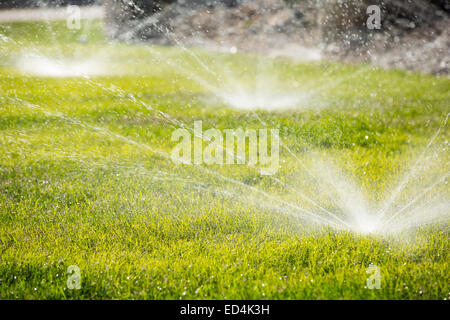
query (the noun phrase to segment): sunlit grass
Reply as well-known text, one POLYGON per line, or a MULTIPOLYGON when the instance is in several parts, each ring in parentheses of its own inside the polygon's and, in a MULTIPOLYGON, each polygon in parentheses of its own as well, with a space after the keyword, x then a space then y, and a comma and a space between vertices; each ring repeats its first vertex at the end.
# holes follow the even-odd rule
MULTIPOLYGON (((298 215, 268 208, 231 183, 193 167, 177 166, 149 149, 169 152, 174 144, 170 139, 174 126, 170 118, 192 127, 194 120, 203 120, 204 128, 249 128, 278 127, 283 143, 305 164, 309 164, 311 150, 335 159, 344 172, 355 178, 367 198, 375 202, 391 191, 392 182, 403 174, 442 124, 450 109, 450 79, 397 71, 380 71, 367 66, 349 66, 322 62, 300 64, 284 59, 271 59, 237 54, 231 55, 134 44, 109 44, 103 39, 100 22, 94 22, 89 29, 89 42, 78 41, 80 35, 66 29, 63 23, 42 24, 32 23, 0 25, 0 32, 9 38, 0 48, 0 298, 96 298, 195 299, 200 298, 253 299, 443 299, 449 297, 448 225, 422 227, 411 234, 365 236, 326 227, 313 229, 298 215), (214 98, 207 86, 219 87, 214 71, 248 84, 259 77, 273 79, 292 90, 310 93, 310 99, 300 106, 280 112, 237 110, 214 98), (102 57, 106 74, 87 77, 51 77, 23 72, 15 58, 31 53, 52 58, 73 57, 78 59, 102 57), (371 264, 379 265, 382 275, 382 290, 367 290, 365 269, 371 264), (78 265, 82 273, 82 290, 67 290, 68 265, 78 265), (197 58, 209 67, 210 71, 198 63, 197 58)), ((247 166, 212 166, 207 168, 295 204, 299 198, 247 166)), ((283 149, 277 178, 287 183, 303 187, 308 179, 300 170, 301 164, 283 149)), ((448 145, 449 129, 445 126, 436 144, 448 145)), ((449 166, 440 168, 438 174, 446 174, 449 166)), ((447 184, 438 189, 448 195, 447 184)), ((306 190, 312 197, 314 190, 306 190)))

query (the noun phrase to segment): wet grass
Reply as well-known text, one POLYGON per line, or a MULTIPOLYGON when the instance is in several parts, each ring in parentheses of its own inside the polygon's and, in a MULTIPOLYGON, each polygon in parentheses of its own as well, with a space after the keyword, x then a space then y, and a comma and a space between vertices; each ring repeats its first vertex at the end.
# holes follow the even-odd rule
MULTIPOLYGON (((355 179, 368 199, 378 201, 386 195, 442 124, 450 109, 450 79, 431 76, 322 62, 300 63, 284 59, 271 59, 239 54, 233 55, 131 44, 109 44, 102 38, 101 23, 93 22, 87 30, 88 42, 78 40, 83 31, 67 31, 64 23, 28 23, 0 25, 0 33, 7 37, 0 44, 0 297, 4 299, 108 299, 113 298, 142 299, 449 299, 449 241, 448 224, 421 227, 411 232, 392 235, 364 235, 310 226, 301 213, 264 206, 247 190, 193 166, 179 166, 151 150, 169 153, 174 144, 170 139, 176 120, 192 128, 194 120, 203 120, 203 128, 279 128, 282 141, 306 165, 310 159, 310 150, 334 159, 344 172, 355 179), (312 93, 298 108, 279 112, 236 110, 213 98, 206 84, 221 88, 214 72, 225 75, 223 81, 243 78, 246 84, 256 78, 279 83, 293 91, 312 93), (69 57, 76 59, 101 57, 103 74, 91 77, 48 77, 21 71, 15 60, 30 53, 54 58, 69 57), (366 289, 367 268, 371 263, 379 266, 382 278, 380 291, 366 289), (67 267, 77 264, 81 271, 81 290, 67 289, 67 267)), ((295 195, 247 166, 202 166, 293 203, 300 203, 295 195)), ((303 187, 307 178, 299 162, 285 150, 281 150, 278 179, 303 187)), ((445 148, 450 133, 445 126, 435 143, 445 148)), ((443 153, 445 166, 433 169, 434 176, 448 173, 448 154, 443 153)), ((439 190, 448 198, 448 185, 443 183, 439 190)), ((314 190, 305 190, 306 194, 313 196, 314 190)))

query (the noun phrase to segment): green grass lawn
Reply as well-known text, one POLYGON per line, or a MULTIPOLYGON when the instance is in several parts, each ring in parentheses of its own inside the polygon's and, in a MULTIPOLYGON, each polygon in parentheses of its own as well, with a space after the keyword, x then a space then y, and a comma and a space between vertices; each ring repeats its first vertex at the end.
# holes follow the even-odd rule
POLYGON ((393 206, 399 210, 434 181, 448 174, 450 132, 444 123, 450 108, 450 79, 396 71, 381 71, 365 65, 352 66, 323 62, 302 63, 280 58, 269 59, 252 55, 213 53, 201 50, 106 42, 102 34, 102 24, 96 20, 80 31, 69 31, 63 22, 0 24, 0 299, 430 299, 448 299, 450 295, 448 178, 427 193, 426 201, 441 201, 444 206, 441 222, 424 225, 425 216, 433 213, 425 206, 398 223, 418 222, 416 226, 393 233, 364 234, 314 223, 293 206, 316 210, 304 197, 312 199, 328 210, 343 215, 328 184, 345 177, 372 207, 380 208, 425 149, 426 163, 404 188, 393 206), (176 144, 169 138, 179 123, 192 127, 195 120, 202 120, 204 129, 278 128, 284 146, 280 151, 280 169, 274 176, 261 176, 257 170, 245 165, 176 165, 165 157, 176 144), (263 88, 305 96, 294 108, 278 111, 236 109, 217 97, 217 93, 245 88, 250 90, 262 82, 263 88), (70 64, 56 69, 71 76, 46 76, 41 66, 54 60, 88 62, 83 68, 94 74, 86 78, 72 73, 70 64), (366 268, 372 264, 379 266, 382 278, 380 290, 366 289, 366 268), (81 290, 67 289, 67 267, 77 265, 81 272, 81 290), (325 168, 331 163, 338 178, 331 178, 325 168), (77 40, 87 30, 88 41, 77 40), (319 160, 327 164, 317 168, 319 160))

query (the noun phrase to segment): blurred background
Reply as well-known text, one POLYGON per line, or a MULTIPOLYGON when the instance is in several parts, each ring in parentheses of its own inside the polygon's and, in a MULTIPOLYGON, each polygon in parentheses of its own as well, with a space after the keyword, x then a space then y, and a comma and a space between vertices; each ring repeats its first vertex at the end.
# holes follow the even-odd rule
MULTIPOLYGON (((23 8, 42 8, 63 7, 68 5, 95 6, 103 11, 95 17, 105 17, 105 32, 110 40, 131 42, 142 41, 163 45, 175 45, 196 46, 214 50, 250 52, 273 56, 286 56, 303 60, 327 59, 353 63, 368 63, 385 68, 397 68, 441 75, 449 75, 450 29, 450 0, 394 0, 390 1, 356 0, 221 0, 61 0, 0 0, 0 9, 23 8), (371 5, 376 5, 380 10, 381 24, 379 28, 369 28, 366 24, 370 15, 366 9, 371 5)), ((8 12, 9 20, 13 19, 14 11, 8 12)))
POLYGON ((85 6, 94 4, 96 0, 48 0, 44 1, 28 0, 0 0, 0 8, 29 8, 38 7, 43 5, 56 7, 58 6, 77 5, 81 5, 85 6))

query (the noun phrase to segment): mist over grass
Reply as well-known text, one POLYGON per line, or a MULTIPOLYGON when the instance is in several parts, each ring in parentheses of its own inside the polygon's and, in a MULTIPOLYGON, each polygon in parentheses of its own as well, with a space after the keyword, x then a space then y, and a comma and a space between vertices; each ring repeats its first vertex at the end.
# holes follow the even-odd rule
POLYGON ((0 30, 0 134, 0 298, 107 299, 111 298, 184 299, 449 299, 448 186, 446 182, 437 186, 431 195, 447 201, 446 220, 394 233, 365 234, 337 229, 330 225, 318 225, 293 208, 262 196, 246 186, 260 190, 295 206, 312 209, 300 196, 247 166, 203 166, 217 173, 213 176, 198 167, 176 165, 151 150, 169 153, 175 144, 170 139, 175 120, 192 128, 194 120, 202 120, 205 129, 252 128, 279 128, 281 139, 287 148, 280 151, 280 167, 276 178, 318 200, 328 210, 338 210, 329 193, 320 194, 313 180, 303 168, 313 168, 316 158, 331 160, 343 176, 351 178, 366 200, 378 205, 390 194, 440 128, 432 150, 441 165, 427 167, 414 184, 409 183, 396 204, 399 208, 432 181, 448 173, 448 141, 450 133, 444 121, 450 110, 450 79, 400 71, 383 71, 364 65, 344 65, 325 62, 297 63, 287 59, 272 59, 250 55, 214 53, 201 50, 105 42, 101 23, 93 21, 86 32, 68 30, 63 22, 2 24, 0 30), (305 94, 304 99, 283 110, 239 109, 220 98, 221 89, 233 90, 235 82, 247 92, 257 90, 259 81, 288 91, 305 94), (381 290, 366 289, 367 268, 371 263, 381 268, 381 290), (68 268, 72 264, 81 268, 81 290, 69 290, 66 285, 68 268), (67 66, 91 59, 101 72, 65 73, 67 66), (50 65, 60 72, 58 76, 45 74, 50 65), (229 177, 247 185, 241 187, 221 177, 229 177), (33 64, 25 68, 23 62, 31 60, 33 64), (39 62, 48 64, 42 69, 38 69, 39 62), (221 74, 219 80, 210 73, 221 74))

